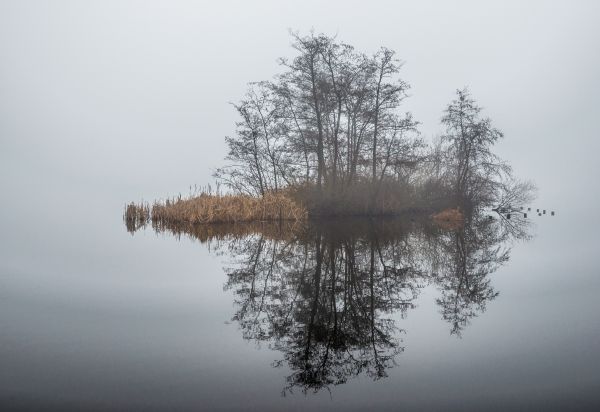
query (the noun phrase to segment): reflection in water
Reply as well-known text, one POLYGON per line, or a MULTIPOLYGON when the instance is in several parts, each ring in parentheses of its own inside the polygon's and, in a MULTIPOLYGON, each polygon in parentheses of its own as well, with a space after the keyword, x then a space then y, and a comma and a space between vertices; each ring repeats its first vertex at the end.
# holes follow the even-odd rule
POLYGON ((423 286, 434 285, 441 290, 437 300, 442 318, 448 322, 450 333, 459 336, 472 318, 485 311, 486 305, 498 295, 488 276, 508 261, 512 240, 528 238, 527 219, 492 218, 480 211, 467 216, 462 227, 450 229, 413 219, 358 219, 305 223, 259 223, 238 225, 172 226, 153 226, 158 231, 169 231, 178 236, 184 234, 208 244, 216 251, 230 257, 225 288, 234 292, 236 310, 233 318, 240 326, 244 339, 265 342, 283 356, 274 366, 287 366, 291 370, 283 394, 297 388, 304 392, 316 391, 346 382, 349 378, 363 374, 378 379, 386 376, 386 370, 395 365, 396 356, 403 351, 401 330, 392 316, 404 317, 413 306, 423 286))

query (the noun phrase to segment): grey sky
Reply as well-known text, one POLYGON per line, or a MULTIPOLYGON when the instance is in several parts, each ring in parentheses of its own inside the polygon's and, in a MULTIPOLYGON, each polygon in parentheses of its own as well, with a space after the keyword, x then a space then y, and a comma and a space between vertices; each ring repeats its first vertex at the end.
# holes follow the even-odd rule
POLYGON ((25 213, 26 203, 40 197, 59 203, 80 199, 83 204, 111 197, 115 203, 186 192, 189 185, 210 183, 211 170, 220 165, 226 150, 223 137, 233 132, 236 115, 228 103, 243 96, 247 82, 268 79, 279 70, 275 59, 291 54, 288 29, 330 33, 364 51, 373 52, 381 45, 394 49, 405 63, 403 75, 413 88, 404 108, 413 112, 426 139, 440 132, 439 117, 456 88, 467 86, 507 138, 497 147, 500 154, 513 165, 518 176, 534 179, 540 188, 540 201, 552 208, 568 204, 563 199, 575 199, 586 211, 599 200, 596 180, 600 173, 597 160, 600 102, 600 1, 401 2, 391 1, 276 1, 153 2, 147 1, 0 1, 0 185, 8 206, 25 213))

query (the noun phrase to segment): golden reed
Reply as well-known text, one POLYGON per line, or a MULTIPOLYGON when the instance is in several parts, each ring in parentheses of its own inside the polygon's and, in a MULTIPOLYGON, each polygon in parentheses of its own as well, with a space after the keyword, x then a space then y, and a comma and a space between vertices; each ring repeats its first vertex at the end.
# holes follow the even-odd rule
POLYGON ((132 203, 126 206, 124 217, 126 223, 133 228, 137 228, 146 223, 151 219, 153 223, 164 224, 196 224, 271 221, 296 221, 305 220, 308 215, 307 210, 296 202, 285 195, 280 193, 270 193, 260 197, 256 197, 244 195, 218 194, 211 194, 204 193, 188 198, 181 197, 155 202, 151 208, 145 203, 136 204, 132 203))
POLYGON ((454 209, 446 209, 438 213, 431 216, 434 222, 439 226, 444 229, 451 230, 456 230, 462 228, 464 224, 464 215, 458 207, 454 209))

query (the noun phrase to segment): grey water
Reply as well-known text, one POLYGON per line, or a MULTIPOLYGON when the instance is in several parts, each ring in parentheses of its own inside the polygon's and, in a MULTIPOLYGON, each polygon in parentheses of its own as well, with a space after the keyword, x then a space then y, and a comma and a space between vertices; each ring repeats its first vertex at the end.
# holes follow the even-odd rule
POLYGON ((506 227, 506 218, 481 215, 458 229, 443 229, 417 219, 327 222, 302 228, 273 226, 199 228, 195 231, 155 230, 150 226, 129 234, 120 218, 121 210, 100 204, 93 209, 43 211, 39 221, 5 221, 0 259, 0 405, 6 410, 396 410, 402 408, 432 410, 526 409, 531 410, 592 410, 600 405, 600 319, 597 233, 587 217, 558 210, 555 216, 533 216, 519 233, 506 227))

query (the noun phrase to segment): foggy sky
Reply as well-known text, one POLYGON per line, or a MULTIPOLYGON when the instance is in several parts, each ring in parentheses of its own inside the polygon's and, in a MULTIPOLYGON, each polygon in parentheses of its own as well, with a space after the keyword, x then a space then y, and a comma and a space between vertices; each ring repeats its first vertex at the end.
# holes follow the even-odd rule
POLYGON ((533 179, 539 187, 539 202, 548 208, 573 207, 588 211, 598 202, 600 82, 600 1, 398 2, 368 1, 274 1, 153 2, 147 1, 46 2, 0 1, 0 186, 4 208, 18 215, 37 211, 29 203, 37 200, 70 208, 75 201, 82 205, 110 203, 110 208, 131 200, 156 198, 188 191, 188 186, 210 184, 212 169, 221 165, 226 152, 224 137, 233 133, 237 114, 228 103, 242 98, 248 82, 271 79, 280 70, 275 59, 292 54, 288 29, 329 33, 365 52, 374 52, 381 46, 392 48, 405 63, 401 75, 412 87, 403 110, 412 111, 426 140, 443 131, 439 119, 455 90, 466 85, 506 137, 498 146, 498 153, 512 164, 518 177, 533 179))

